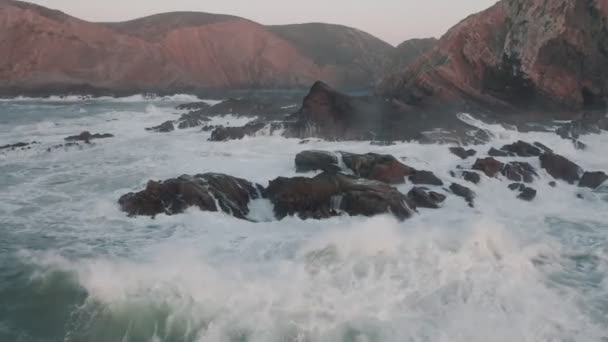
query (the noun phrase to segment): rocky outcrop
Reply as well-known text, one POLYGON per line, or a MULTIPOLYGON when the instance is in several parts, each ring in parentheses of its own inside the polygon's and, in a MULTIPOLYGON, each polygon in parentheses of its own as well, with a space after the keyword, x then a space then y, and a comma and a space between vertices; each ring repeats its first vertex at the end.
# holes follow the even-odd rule
POLYGON ((421 171, 419 170, 414 172, 414 174, 409 177, 410 182, 417 185, 421 184, 426 185, 443 186, 443 181, 436 176, 433 172, 429 171, 421 171))
POLYGON ((564 157, 560 155, 551 153, 546 153, 540 156, 541 167, 547 171, 553 178, 563 180, 571 184, 573 184, 581 178, 582 171, 581 167, 564 157))
POLYGON ((313 137, 322 138, 328 140, 367 140, 388 142, 396 140, 416 140, 424 142, 475 143, 487 141, 488 137, 485 132, 460 120, 455 116, 446 116, 440 111, 426 111, 421 108, 414 108, 373 96, 356 97, 339 92, 323 82, 316 82, 302 102, 302 106, 293 116, 294 121, 283 134, 287 137, 299 138, 303 139, 313 137), (441 128, 439 134, 436 128, 441 128))
POLYGON ((247 136, 251 136, 258 132, 266 126, 266 124, 262 122, 255 122, 239 127, 219 127, 214 130, 211 134, 209 141, 213 141, 218 142, 232 140, 240 140, 247 136))
POLYGON ((157 126, 146 128, 147 131, 151 131, 155 132, 166 133, 174 131, 175 129, 174 121, 173 120, 169 120, 157 126))
POLYGON ((388 155, 382 155, 373 153, 363 154, 357 154, 341 152, 344 165, 350 169, 356 176, 368 179, 375 180, 391 184, 397 184, 404 183, 406 177, 415 174, 416 170, 398 161, 394 156, 388 155))
POLYGON ((462 159, 466 159, 474 156, 478 153, 473 149, 468 149, 468 150, 462 147, 452 147, 449 149, 451 153, 461 158, 462 159))
POLYGON ((467 203, 468 203, 470 207, 474 207, 474 200, 476 196, 475 192, 469 188, 461 185, 457 183, 452 183, 450 187, 450 189, 454 195, 464 198, 467 203))
POLYGON ((407 195, 409 202, 417 208, 437 209, 441 208, 441 204, 445 201, 447 197, 445 195, 435 192, 429 190, 424 188, 414 187, 407 195))
POLYGON ((319 170, 327 172, 336 172, 340 171, 338 157, 334 154, 330 152, 313 150, 304 151, 297 154, 295 159, 296 171, 299 172, 306 172, 315 171, 319 170))
POLYGON ((474 170, 478 170, 484 172, 488 177, 493 178, 503 169, 504 165, 503 163, 493 158, 490 157, 482 159, 478 159, 472 167, 474 170))
POLYGON ((0 151, 4 150, 8 150, 13 151, 19 149, 23 150, 30 149, 32 145, 41 144, 38 142, 35 141, 31 142, 19 142, 17 143, 0 146, 0 151))
POLYGON ((66 137, 64 141, 82 141, 88 144, 91 140, 96 139, 104 139, 114 137, 114 135, 107 133, 103 134, 95 133, 97 134, 92 134, 88 131, 84 131, 78 135, 66 137))
POLYGON ((608 175, 603 172, 585 172, 581 178, 579 183, 579 187, 584 187, 593 189, 597 189, 599 187, 608 180, 608 175))
POLYGON ((221 174, 208 173, 201 175, 191 176, 185 175, 175 179, 171 179, 161 182, 151 181, 147 184, 146 189, 140 192, 126 194, 119 199, 120 208, 131 216, 155 216, 159 214, 173 215, 181 213, 191 207, 197 207, 201 210, 216 212, 220 210, 237 218, 245 219, 249 212, 248 205, 251 200, 259 197, 258 192, 259 187, 245 180, 221 174))
POLYGON ((523 184, 519 183, 514 183, 510 185, 509 184, 509 189, 513 191, 519 191, 518 198, 525 201, 531 201, 535 199, 537 195, 537 191, 533 188, 527 187, 523 184))
POLYGON ((274 205, 275 214, 279 219, 296 215, 303 219, 321 219, 336 216, 343 212, 355 216, 371 216, 380 214, 391 213, 399 219, 403 220, 413 216, 413 206, 408 205, 407 197, 385 183, 348 176, 337 173, 323 173, 313 178, 285 178, 281 177, 271 181, 266 191, 266 195, 274 205))
POLYGON ((312 37, 310 32, 326 26, 322 24, 285 28, 267 27, 246 19, 231 16, 189 12, 178 12, 161 14, 121 23, 93 23, 77 19, 61 12, 19 1, 3 0, 0 4, 0 39, 3 43, 0 52, 0 92, 9 95, 27 94, 34 95, 75 93, 116 94, 155 92, 168 93, 203 91, 216 89, 305 88, 317 80, 323 80, 340 87, 369 88, 382 76, 379 72, 392 56, 393 48, 375 37, 347 27, 333 27, 321 37, 312 37), (316 57, 317 53, 323 54, 321 62, 316 57))
POLYGON ((388 76, 378 90, 387 97, 396 98, 407 104, 421 107, 441 106, 455 110, 488 110, 509 114, 534 112, 545 116, 553 113, 572 118, 584 111, 605 110, 608 85, 608 7, 598 0, 581 1, 577 0, 501 0, 490 8, 467 18, 448 31, 440 40, 434 48, 403 71, 388 76))
POLYGON ((523 157, 539 157, 542 153, 541 149, 529 143, 520 140, 512 144, 503 146, 500 151, 506 151, 509 155, 523 157))
POLYGON ((532 183, 538 175, 536 171, 532 165, 528 163, 524 162, 512 162, 505 164, 501 171, 502 175, 508 179, 515 182, 519 182, 532 183))
POLYGON ((404 41, 395 48, 393 60, 390 71, 391 73, 398 72, 406 68, 416 61, 420 57, 422 56, 434 47, 438 41, 436 38, 425 38, 423 39, 412 39, 404 41))

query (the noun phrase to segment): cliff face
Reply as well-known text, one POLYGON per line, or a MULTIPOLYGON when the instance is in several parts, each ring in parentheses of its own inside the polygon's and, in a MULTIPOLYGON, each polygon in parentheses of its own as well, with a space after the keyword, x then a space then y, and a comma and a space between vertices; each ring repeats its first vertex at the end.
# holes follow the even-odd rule
POLYGON ((393 54, 394 56, 390 68, 389 73, 397 72, 401 71, 416 61, 419 57, 423 55, 433 48, 437 43, 437 38, 425 38, 423 39, 413 39, 407 40, 400 44, 396 47, 393 54))
POLYGON ((394 97, 408 104, 420 106, 447 105, 465 108, 470 106, 507 112, 554 109, 566 113, 605 108, 608 91, 608 2, 604 0, 502 0, 489 9, 465 19, 445 34, 436 46, 403 71, 387 76, 378 90, 385 96, 394 97))
POLYGON ((245 19, 231 16, 185 12, 167 13, 121 23, 91 23, 37 5, 9 0, 0 0, 0 92, 60 92, 104 89, 110 92, 132 92, 151 91, 172 92, 205 89, 270 88, 306 88, 319 79, 341 88, 372 88, 381 78, 383 68, 394 48, 380 40, 358 30, 339 26, 319 24, 267 27, 245 19))

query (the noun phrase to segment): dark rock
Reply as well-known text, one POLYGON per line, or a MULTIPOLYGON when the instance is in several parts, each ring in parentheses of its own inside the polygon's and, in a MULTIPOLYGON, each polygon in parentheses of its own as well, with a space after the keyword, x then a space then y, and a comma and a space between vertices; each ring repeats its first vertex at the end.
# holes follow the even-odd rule
POLYGON ((209 141, 219 141, 217 142, 232 140, 238 140, 242 139, 246 136, 250 136, 253 135, 265 127, 267 124, 260 122, 258 123, 250 123, 244 126, 240 127, 219 127, 214 130, 211 135, 209 141))
POLYGON ((443 186, 444 184, 442 180, 435 176, 433 172, 427 171, 415 171, 415 173, 408 179, 414 184, 422 184, 439 186, 443 186))
POLYGON ((171 132, 175 130, 174 123, 174 121, 167 121, 159 125, 154 127, 146 128, 147 131, 151 131, 165 133, 171 132))
POLYGON ((474 206, 475 193, 469 188, 456 183, 454 183, 450 186, 450 190, 457 196, 464 198, 472 208, 473 204, 474 206))
POLYGON ((31 145, 40 144, 39 142, 34 141, 32 142, 27 143, 25 142, 19 142, 14 144, 10 144, 2 146, 0 146, 0 150, 8 150, 10 149, 12 151, 20 148, 20 149, 24 150, 25 149, 30 149, 31 147, 31 145))
POLYGON ((550 153, 546 153, 540 156, 541 167, 545 169, 553 178, 563 180, 571 184, 573 184, 580 179, 580 177, 582 170, 578 165, 574 163, 562 156, 557 154, 550 153))
POLYGON ((197 207, 201 210, 216 212, 221 210, 237 218, 244 219, 249 212, 248 205, 251 199, 259 198, 257 187, 245 180, 221 174, 208 173, 201 175, 191 176, 185 175, 175 179, 171 179, 161 182, 150 181, 145 190, 137 193, 130 193, 123 196, 119 199, 120 208, 131 216, 154 216, 160 214, 173 215, 181 213, 191 207, 197 207))
POLYGON ((608 180, 608 175, 603 172, 585 172, 582 177, 579 183, 579 187, 584 187, 593 189, 597 189, 599 187, 608 180))
POLYGON ((575 149, 580 150, 585 150, 587 147, 587 145, 579 140, 575 139, 572 139, 572 142, 575 148, 575 149))
POLYGON ((297 154, 295 159, 296 169, 297 172, 306 172, 320 170, 328 172, 336 172, 340 170, 340 167, 338 165, 338 159, 336 155, 330 152, 310 150, 311 151, 304 151, 297 154))
POLYGON ((308 144, 310 141, 310 139, 305 139, 303 140, 302 140, 298 143, 301 145, 308 144))
POLYGON ((392 184, 399 184, 405 182, 405 177, 415 174, 416 170, 398 161, 394 156, 388 155, 382 155, 373 153, 363 154, 357 154, 341 152, 343 161, 346 166, 353 171, 356 176, 369 179, 376 180, 392 184))
POLYGON ((191 103, 188 103, 179 105, 175 108, 178 110, 197 110, 206 109, 211 107, 208 103, 204 102, 195 102, 191 103))
POLYGON ((89 131, 85 131, 75 136, 70 136, 64 139, 66 141, 83 141, 88 144, 91 140, 96 139, 102 139, 114 137, 114 135, 108 133, 102 134, 91 134, 89 131))
POLYGON ((212 120, 207 117, 199 112, 190 112, 192 113, 183 114, 177 121, 179 129, 184 129, 202 126, 207 122, 212 120))
POLYGON ((410 203, 414 205, 418 208, 422 208, 437 209, 441 207, 440 204, 444 202, 447 196, 434 192, 428 192, 428 190, 423 188, 415 187, 408 193, 407 197, 410 203))
POLYGON ((510 145, 506 145, 501 148, 502 151, 506 151, 510 154, 516 155, 522 157, 537 157, 541 155, 541 149, 530 144, 526 142, 520 140, 510 145))
POLYGON ((393 141, 373 141, 369 143, 371 144, 369 145, 376 146, 393 146, 397 144, 393 141))
POLYGON ((558 184, 554 181, 550 181, 552 182, 549 182, 549 186, 554 187, 558 186, 556 185, 558 184))
POLYGON ((537 195, 537 191, 535 189, 528 187, 523 187, 523 189, 521 189, 521 193, 518 196, 518 198, 526 201, 531 201, 535 199, 537 195))
POLYGON ((519 182, 531 183, 534 181, 534 177, 538 175, 535 169, 529 163, 523 162, 510 162, 504 166, 501 172, 506 178, 512 181, 519 182))
POLYGON ((481 176, 478 173, 469 171, 463 171, 462 174, 465 181, 470 182, 475 184, 479 184, 481 180, 481 176))
POLYGON ((475 156, 477 152, 475 150, 471 149, 467 150, 462 147, 452 147, 449 149, 451 153, 461 158, 462 159, 467 159, 467 158, 475 156))
POLYGON ((508 188, 513 191, 520 190, 518 191, 523 191, 526 187, 524 184, 520 183, 513 183, 509 185, 508 188))
POLYGON ((362 179, 337 173, 323 173, 313 178, 285 178, 281 177, 271 181, 266 191, 268 197, 274 205, 275 216, 280 219, 289 216, 297 215, 303 219, 321 219, 339 215, 341 211, 351 215, 372 216, 387 213, 391 213, 399 219, 403 220, 412 216, 414 212, 408 201, 407 197, 392 187, 382 182, 362 179))
POLYGON ((201 113, 210 116, 231 114, 241 116, 274 117, 283 116, 287 114, 290 114, 285 102, 279 99, 258 97, 252 97, 248 98, 231 98, 208 108, 204 108, 200 110, 201 113))
POLYGON ((221 126, 210 125, 206 125, 202 127, 201 131, 206 132, 212 131, 220 127, 223 127, 221 126))
POLYGON ((492 157, 507 157, 511 154, 505 151, 498 150, 494 148, 492 148, 488 151, 488 155, 492 157))
POLYGON ((534 145, 543 151, 547 153, 553 153, 553 150, 545 145, 539 142, 534 142, 534 145))
POLYGON ((475 163, 472 168, 484 172, 488 177, 492 178, 495 177, 497 173, 503 169, 504 165, 502 162, 498 161, 493 158, 489 157, 484 159, 478 159, 475 163))

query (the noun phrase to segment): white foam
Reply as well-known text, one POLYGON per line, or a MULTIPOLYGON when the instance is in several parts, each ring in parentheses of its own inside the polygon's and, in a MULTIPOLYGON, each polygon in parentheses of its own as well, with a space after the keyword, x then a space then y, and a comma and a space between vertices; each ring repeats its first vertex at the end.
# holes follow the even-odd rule
MULTIPOLYGON (((139 109, 117 106, 103 113, 90 112, 73 118, 52 117, 0 131, 0 141, 39 140, 43 145, 28 152, 3 154, 1 169, 16 181, 2 187, 1 223, 14 233, 53 237, 45 253, 35 253, 26 249, 20 257, 41 269, 40 278, 58 270, 69 272, 89 295, 88 305, 101 305, 100 313, 127 325, 162 307, 166 314, 155 316, 155 325, 180 327, 194 341, 229 341, 241 336, 248 341, 531 341, 599 341, 608 335, 605 314, 598 299, 608 297, 607 202, 597 193, 586 191, 585 200, 577 199, 578 188, 559 181, 557 189, 547 185, 552 178, 541 169, 537 158, 503 158, 532 162, 541 176, 532 186, 540 192, 534 203, 522 202, 507 187, 507 180, 484 178, 479 185, 465 184, 477 192, 476 208, 471 210, 463 200, 450 194, 442 210, 420 210, 420 214, 402 224, 387 215, 370 219, 346 216, 322 221, 288 218, 280 222, 272 221, 272 207, 266 199, 252 202, 250 218, 260 223, 238 220, 222 213, 205 213, 192 209, 181 215, 129 218, 119 211, 116 201, 123 193, 142 189, 148 181, 207 172, 226 173, 265 185, 277 176, 295 176, 294 157, 299 151, 311 149, 364 153, 371 152, 392 154, 414 168, 432 171, 446 182, 466 183, 449 175, 459 165, 470 168, 475 158, 463 161, 449 152, 448 146, 402 143, 392 146, 373 146, 368 142, 330 142, 313 140, 302 146, 299 140, 265 135, 220 143, 208 142, 209 132, 178 130, 167 134, 147 132, 143 129, 176 118, 173 110, 153 101, 139 109), (83 130, 116 135, 83 149, 46 153, 45 148, 83 130), (588 255, 595 262, 593 272, 580 272, 570 255, 588 255)), ((580 151, 553 133, 522 133, 499 126, 478 124, 494 134, 493 142, 475 148, 482 157, 490 147, 498 147, 516 140, 539 141, 590 170, 608 171, 607 134, 582 137, 589 149, 580 151)), ((213 118, 211 124, 241 126, 253 119, 230 116, 213 118)), ((154 334, 154 324, 148 336, 164 342, 164 336, 154 334)), ((412 187, 406 184, 398 187, 405 193, 412 187)))

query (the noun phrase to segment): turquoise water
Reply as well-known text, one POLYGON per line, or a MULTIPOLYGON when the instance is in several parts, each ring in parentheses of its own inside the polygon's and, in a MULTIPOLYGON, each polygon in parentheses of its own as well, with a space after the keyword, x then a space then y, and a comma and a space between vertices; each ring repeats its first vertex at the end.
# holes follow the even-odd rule
MULTIPOLYGON (((176 116, 174 106, 189 97, 164 99, 42 100, 0 101, 0 145, 24 141, 39 141, 29 150, 0 152, 0 341, 90 341, 94 342, 253 341, 607 341, 608 329, 608 189, 584 190, 559 182, 557 189, 549 186, 550 177, 542 172, 534 186, 540 193, 533 204, 517 200, 505 181, 486 179, 474 189, 478 195, 476 209, 469 208, 461 199, 450 196, 442 210, 421 212, 416 217, 401 224, 390 217, 344 217, 323 221, 273 220, 270 205, 262 199, 252 204, 254 224, 221 214, 192 211, 174 217, 127 218, 115 204, 123 193, 143 188, 148 180, 205 172, 223 172, 264 184, 279 176, 295 176, 293 158, 301 149, 317 149, 391 153, 413 167, 431 170, 446 181, 453 180, 448 172, 465 163, 450 154, 446 146, 409 143, 380 147, 365 142, 339 143, 315 141, 301 146, 298 140, 262 135, 237 142, 207 143, 208 134, 195 129, 159 134, 143 130, 176 116), (84 130, 115 134, 115 138, 96 141, 93 146, 47 149, 84 130)), ((489 145, 476 148, 481 152, 519 139, 542 142, 591 171, 608 171, 607 135, 591 135, 582 139, 590 148, 577 152, 570 143, 550 133, 520 133, 497 126, 485 126, 494 137, 489 145)), ((217 123, 244 124, 248 119, 228 117, 214 118, 217 123)), ((408 192, 409 184, 399 188, 408 192)))

